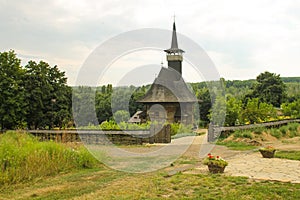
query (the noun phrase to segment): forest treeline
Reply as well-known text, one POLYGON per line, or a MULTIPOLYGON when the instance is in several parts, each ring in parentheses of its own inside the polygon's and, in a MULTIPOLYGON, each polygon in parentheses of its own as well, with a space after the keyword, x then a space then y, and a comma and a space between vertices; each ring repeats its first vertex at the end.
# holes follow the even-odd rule
MULTIPOLYGON (((58 66, 51 66, 47 63, 43 61, 38 62, 30 61, 24 66, 21 65, 21 61, 17 56, 13 50, 6 52, 0 52, 0 129, 40 129, 63 128, 74 127, 74 119, 75 117, 77 126, 85 126, 91 124, 97 124, 106 121, 125 121, 138 110, 144 110, 143 105, 137 102, 147 91, 151 85, 136 87, 134 86, 114 87, 110 84, 104 86, 94 87, 81 86, 71 87, 67 85, 67 79, 64 72, 60 71, 58 66), (91 113, 95 113, 96 116, 92 117, 91 113), (74 106, 72 111, 72 101, 74 106)), ((189 86, 199 100, 198 107, 200 109, 195 109, 195 115, 201 116, 196 123, 201 126, 206 126, 211 120, 216 124, 224 124, 228 126, 251 123, 255 123, 285 118, 300 118, 300 77, 280 77, 280 75, 268 72, 263 72, 254 79, 250 80, 226 80, 222 77, 220 81, 192 83, 189 86)))

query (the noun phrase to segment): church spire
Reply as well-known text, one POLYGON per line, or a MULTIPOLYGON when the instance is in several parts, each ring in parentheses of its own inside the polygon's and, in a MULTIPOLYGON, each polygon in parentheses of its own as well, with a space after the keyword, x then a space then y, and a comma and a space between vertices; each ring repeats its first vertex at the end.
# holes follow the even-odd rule
POLYGON ((173 23, 173 32, 172 36, 171 49, 178 49, 178 45, 177 38, 176 29, 175 20, 173 23))
POLYGON ((182 75, 182 64, 183 58, 182 53, 184 53, 184 51, 178 48, 177 36, 176 32, 176 28, 175 21, 173 23, 173 30, 172 35, 171 48, 164 50, 167 54, 168 68, 171 68, 175 70, 180 74, 182 75))
POLYGON ((163 50, 169 54, 178 54, 178 53, 180 54, 184 52, 184 51, 178 48, 177 36, 176 29, 175 21, 174 19, 173 26, 173 31, 172 35, 171 48, 169 49, 163 50))

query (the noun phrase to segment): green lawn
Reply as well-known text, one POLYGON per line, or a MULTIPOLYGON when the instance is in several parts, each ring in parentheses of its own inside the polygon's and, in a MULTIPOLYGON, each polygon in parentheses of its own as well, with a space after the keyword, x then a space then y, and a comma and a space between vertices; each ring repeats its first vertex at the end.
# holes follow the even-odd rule
POLYGON ((195 175, 178 173, 172 176, 166 176, 166 172, 163 170, 157 172, 142 174, 132 174, 114 171, 105 167, 90 169, 84 169, 66 174, 57 175, 57 176, 40 179, 25 183, 21 183, 0 189, 0 199, 166 199, 246 199, 300 199, 300 184, 296 184, 264 181, 262 182, 253 181, 243 177, 233 177, 221 175, 201 174, 195 175))
POLYGON ((275 157, 280 158, 294 160, 300 160, 300 151, 276 151, 275 156, 275 157))
MULTIPOLYGON (((194 158, 182 157, 177 160, 167 169, 162 169, 158 171, 149 173, 127 173, 113 170, 95 161, 85 149, 65 146, 64 144, 58 144, 51 142, 45 142, 41 143, 32 138, 27 135, 13 132, 0 137, 0 181, 0 200, 21 199, 41 199, 45 200, 60 199, 149 199, 264 199, 300 199, 300 184, 296 184, 266 181, 255 181, 242 177, 233 177, 222 175, 213 175, 208 173, 198 174, 193 174, 177 173, 171 176, 168 172, 184 165, 199 165, 199 160, 194 158)), ((256 148, 245 143, 228 142, 222 144, 233 148, 241 150, 256 148)), ((300 152, 277 152, 276 156, 282 156, 286 158, 299 160, 300 152)), ((142 165, 149 163, 149 166, 153 160, 146 161, 142 165)))
POLYGON ((215 144, 220 145, 222 145, 227 147, 232 150, 242 150, 240 151, 247 150, 251 150, 259 148, 256 146, 251 145, 243 142, 231 141, 219 141, 215 144))

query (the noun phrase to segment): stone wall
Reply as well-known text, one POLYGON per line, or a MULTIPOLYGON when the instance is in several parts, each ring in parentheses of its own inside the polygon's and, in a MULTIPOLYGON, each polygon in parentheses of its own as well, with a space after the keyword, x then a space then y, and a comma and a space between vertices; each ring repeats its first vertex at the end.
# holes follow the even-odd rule
POLYGON ((111 143, 119 145, 133 145, 147 143, 171 143, 171 130, 170 125, 166 125, 161 128, 156 127, 152 126, 149 130, 104 130, 106 131, 98 130, 32 130, 26 131, 37 137, 42 141, 46 141, 50 140, 58 142, 83 142, 87 144, 111 144, 111 143))

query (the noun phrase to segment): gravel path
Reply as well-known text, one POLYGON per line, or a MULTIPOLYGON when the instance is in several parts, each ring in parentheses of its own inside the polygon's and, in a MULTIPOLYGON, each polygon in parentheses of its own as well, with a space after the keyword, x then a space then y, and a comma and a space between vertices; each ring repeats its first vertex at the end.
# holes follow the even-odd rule
POLYGON ((226 174, 233 176, 244 176, 255 179, 268 180, 274 180, 279 181, 296 183, 300 183, 300 161, 289 160, 285 159, 274 158, 270 159, 266 158, 262 158, 261 154, 258 152, 252 152, 254 153, 244 154, 245 155, 240 154, 226 160, 230 163, 226 168, 226 174))
MULTIPOLYGON (((261 154, 259 152, 251 150, 252 151, 237 151, 229 150, 227 147, 215 145, 212 145, 206 142, 206 135, 202 135, 195 138, 193 145, 189 148, 185 154, 187 156, 193 157, 201 159, 205 153, 209 150, 215 155, 219 155, 228 161, 229 163, 225 170, 225 175, 236 176, 244 176, 248 177, 252 179, 263 180, 273 180, 285 182, 300 183, 300 161, 289 160, 285 159, 274 158, 270 159, 266 158, 262 158, 261 154), (203 151, 201 154, 201 150, 203 151)), ((199 164, 192 169, 187 170, 183 173, 208 173, 207 165, 199 164)))

